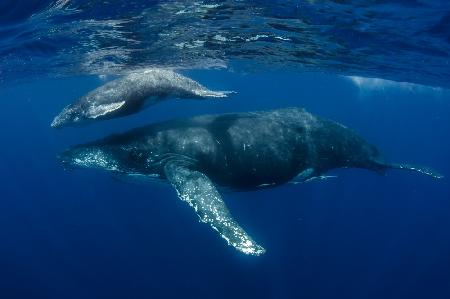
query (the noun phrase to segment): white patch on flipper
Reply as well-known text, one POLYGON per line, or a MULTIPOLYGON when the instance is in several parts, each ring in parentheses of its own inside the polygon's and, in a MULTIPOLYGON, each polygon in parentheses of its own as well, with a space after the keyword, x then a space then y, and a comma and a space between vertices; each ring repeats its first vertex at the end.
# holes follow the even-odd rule
POLYGON ((330 176, 322 175, 320 176, 314 176, 304 181, 305 182, 309 182, 319 180, 327 180, 333 178, 337 178, 337 176, 330 176))
POLYGON ((108 114, 121 108, 125 103, 125 101, 120 102, 108 104, 103 104, 96 106, 91 107, 90 111, 89 109, 88 117, 94 119, 108 114))
POLYGON ((312 168, 307 168, 296 176, 293 180, 293 181, 298 182, 303 182, 311 177, 314 172, 314 169, 312 168))
POLYGON ((213 91, 206 89, 201 89, 193 92, 195 94, 200 97, 207 98, 226 98, 230 95, 232 94, 236 94, 238 92, 230 91, 213 91))
POLYGON ((256 243, 242 228, 233 218, 217 190, 214 185, 205 174, 188 168, 178 163, 181 161, 169 161, 164 167, 166 178, 170 182, 177 192, 179 198, 188 204, 197 214, 201 222, 209 224, 213 229, 219 233, 221 237, 227 241, 227 243, 243 253, 258 256, 264 253, 265 249, 256 243))
POLYGON ((270 187, 276 185, 276 183, 264 183, 259 185, 258 184, 257 188, 261 188, 270 187))

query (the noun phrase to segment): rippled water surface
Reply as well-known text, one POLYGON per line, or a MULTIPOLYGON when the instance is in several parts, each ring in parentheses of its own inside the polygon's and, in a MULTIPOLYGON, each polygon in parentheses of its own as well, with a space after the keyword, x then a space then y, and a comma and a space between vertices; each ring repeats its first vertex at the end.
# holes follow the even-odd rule
POLYGON ((450 6, 446 0, 395 0, 373 1, 369 0, 277 1, 145 1, 91 0, 23 1, 3 1, 0 5, 0 80, 4 82, 34 78, 38 76, 64 76, 78 74, 116 74, 131 69, 156 65, 180 68, 198 68, 227 67, 237 71, 250 71, 269 67, 317 70, 341 74, 381 78, 437 86, 449 87, 450 77, 450 6))

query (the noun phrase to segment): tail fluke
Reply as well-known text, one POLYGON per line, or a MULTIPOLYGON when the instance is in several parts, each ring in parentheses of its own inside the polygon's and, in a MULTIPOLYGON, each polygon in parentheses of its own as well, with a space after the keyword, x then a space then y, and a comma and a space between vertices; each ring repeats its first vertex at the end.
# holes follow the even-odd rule
POLYGON ((397 164, 393 163, 395 164, 386 164, 387 169, 388 168, 397 169, 401 169, 413 171, 426 175, 430 176, 436 179, 440 179, 444 178, 444 176, 430 168, 421 166, 406 164, 397 164))

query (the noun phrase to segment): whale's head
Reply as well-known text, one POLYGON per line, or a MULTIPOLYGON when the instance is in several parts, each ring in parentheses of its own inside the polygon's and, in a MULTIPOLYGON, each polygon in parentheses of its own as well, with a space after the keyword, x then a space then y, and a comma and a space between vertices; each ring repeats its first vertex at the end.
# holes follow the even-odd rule
POLYGON ((98 169, 104 170, 109 172, 122 173, 138 173, 145 172, 147 168, 149 155, 145 149, 141 150, 139 144, 130 143, 120 135, 113 135, 103 139, 88 143, 74 146, 69 148, 58 155, 58 159, 65 169, 85 168, 98 169))
POLYGON ((131 105, 126 105, 126 101, 109 102, 99 103, 97 98, 91 95, 87 95, 76 102, 65 107, 54 119, 51 124, 51 127, 56 128, 60 128, 70 126, 75 126, 81 124, 85 124, 96 120, 113 118, 122 115, 123 113, 128 114, 134 110, 129 109, 139 109, 140 105, 139 103, 134 107, 131 105))
POLYGON ((59 162, 63 165, 65 169, 84 168, 102 169, 108 171, 119 171, 121 167, 120 166, 119 160, 117 157, 117 153, 112 149, 107 147, 97 146, 76 146, 66 150, 58 155, 59 162))
POLYGON ((56 128, 60 128, 68 126, 73 126, 78 124, 86 120, 86 117, 84 112, 82 108, 78 105, 68 105, 54 118, 51 124, 51 127, 56 128))

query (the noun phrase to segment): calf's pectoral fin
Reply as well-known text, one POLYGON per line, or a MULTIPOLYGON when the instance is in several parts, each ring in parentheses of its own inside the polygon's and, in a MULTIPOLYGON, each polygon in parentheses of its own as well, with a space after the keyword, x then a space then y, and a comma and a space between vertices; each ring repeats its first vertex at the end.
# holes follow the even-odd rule
POLYGON ((233 94, 237 93, 233 91, 213 91, 206 89, 201 89, 194 91, 194 94, 199 97, 204 98, 225 98, 232 94, 233 94))
POLYGON ((126 102, 125 101, 121 101, 119 102, 103 104, 99 104, 94 106, 91 106, 87 114, 89 118, 95 119, 96 118, 104 116, 111 113, 115 112, 121 108, 123 107, 126 102))
POLYGON ((195 211, 199 217, 201 222, 207 223, 215 230, 232 246, 245 254, 260 255, 265 252, 264 248, 258 245, 239 225, 233 218, 217 190, 213 184, 207 176, 201 172, 189 169, 188 167, 177 162, 167 162, 164 168, 165 174, 167 179, 176 190, 179 198, 189 204, 195 211))

